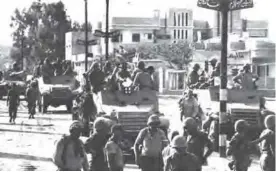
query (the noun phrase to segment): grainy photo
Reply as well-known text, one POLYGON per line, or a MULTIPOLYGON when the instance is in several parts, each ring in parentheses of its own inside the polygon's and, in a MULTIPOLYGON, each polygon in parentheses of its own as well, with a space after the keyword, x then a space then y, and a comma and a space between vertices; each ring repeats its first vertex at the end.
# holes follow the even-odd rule
POLYGON ((9 0, 0 2, 0 144, 0 171, 275 171, 275 55, 276 33, 275 0, 9 0))

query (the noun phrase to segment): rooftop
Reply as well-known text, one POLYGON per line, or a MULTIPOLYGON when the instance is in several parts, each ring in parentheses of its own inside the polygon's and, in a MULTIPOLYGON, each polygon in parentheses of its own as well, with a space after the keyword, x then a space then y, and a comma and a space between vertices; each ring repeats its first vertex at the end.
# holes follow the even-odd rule
POLYGON ((113 17, 112 20, 112 24, 115 25, 139 25, 146 26, 144 25, 151 26, 156 26, 156 22, 155 22, 154 18, 150 18, 134 17, 113 17))

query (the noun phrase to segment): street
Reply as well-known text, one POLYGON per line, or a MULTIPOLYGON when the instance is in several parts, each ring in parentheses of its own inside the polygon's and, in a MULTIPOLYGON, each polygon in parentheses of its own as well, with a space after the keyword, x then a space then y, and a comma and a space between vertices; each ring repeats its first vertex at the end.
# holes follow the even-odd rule
MULTIPOLYGON (((57 109, 51 108, 49 114, 37 114, 35 119, 29 121, 26 106, 26 102, 21 102, 19 109, 18 117, 15 124, 9 124, 8 121, 9 120, 5 101, 1 101, 0 106, 1 110, 0 119, 1 128, 0 129, 1 140, 2 145, 0 148, 0 170, 9 171, 45 171, 43 170, 51 171, 55 171, 56 169, 55 165, 50 161, 54 150, 54 142, 64 134, 68 134, 68 129, 71 122, 71 115, 65 113, 65 107, 61 107, 57 109)), ((159 98, 160 104, 160 111, 170 118, 172 129, 180 129, 181 125, 178 114, 179 114, 178 109, 177 101, 179 97, 173 96, 163 96, 159 98)), ((218 153, 213 153, 208 160, 208 166, 204 166, 202 170, 207 171, 228 170, 227 165, 228 161, 219 157, 218 153)), ((137 166, 133 164, 127 164, 125 170, 132 171, 138 170, 137 166)), ((259 165, 254 162, 249 170, 259 170, 259 165)))

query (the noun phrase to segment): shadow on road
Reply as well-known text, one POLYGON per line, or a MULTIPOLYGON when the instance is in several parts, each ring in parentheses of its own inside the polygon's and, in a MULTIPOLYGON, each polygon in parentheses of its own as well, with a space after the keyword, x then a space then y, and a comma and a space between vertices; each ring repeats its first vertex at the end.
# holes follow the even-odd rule
POLYGON ((24 155, 20 154, 6 153, 0 152, 0 158, 15 159, 31 160, 32 161, 52 161, 52 159, 51 158, 41 157, 34 156, 30 155, 24 155))
POLYGON ((0 132, 9 132, 18 133, 22 133, 37 134, 52 135, 63 135, 66 133, 58 133, 46 132, 32 131, 17 130, 4 129, 0 129, 0 132))

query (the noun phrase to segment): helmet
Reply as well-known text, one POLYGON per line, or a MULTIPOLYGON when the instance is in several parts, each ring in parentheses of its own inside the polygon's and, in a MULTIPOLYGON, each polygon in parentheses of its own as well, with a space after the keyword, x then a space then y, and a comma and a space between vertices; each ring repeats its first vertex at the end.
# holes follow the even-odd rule
POLYGON ((160 122, 161 124, 160 119, 158 115, 152 115, 148 118, 147 125, 150 125, 154 123, 160 124, 160 122))
POLYGON ((79 121, 73 121, 69 128, 69 131, 72 132, 74 130, 82 130, 83 128, 83 124, 79 121))
POLYGON ((141 60, 138 64, 138 68, 140 69, 144 69, 145 67, 145 63, 142 61, 141 60))
POLYGON ((239 120, 235 122, 235 131, 237 132, 241 132, 245 131, 245 130, 249 125, 247 121, 243 120, 239 120))
POLYGON ((178 148, 183 148, 187 147, 187 141, 185 137, 181 136, 175 136, 171 143, 171 147, 178 148))
POLYGON ((193 118, 189 117, 185 119, 183 123, 183 127, 192 128, 196 127, 197 126, 196 122, 193 118))
POLYGON ((209 62, 213 64, 216 64, 218 60, 214 57, 210 59, 209 62))
POLYGON ((104 129, 107 128, 107 125, 104 118, 103 118, 100 117, 96 119, 94 123, 94 130, 99 131, 104 129))
POLYGON ((200 65, 196 63, 193 67, 193 69, 200 69, 200 65))
POLYGON ((270 115, 266 117, 265 120, 265 125, 267 129, 269 129, 274 130, 275 128, 275 115, 270 115))
POLYGON ((244 69, 250 69, 250 63, 249 65, 248 63, 244 65, 243 68, 244 69))

